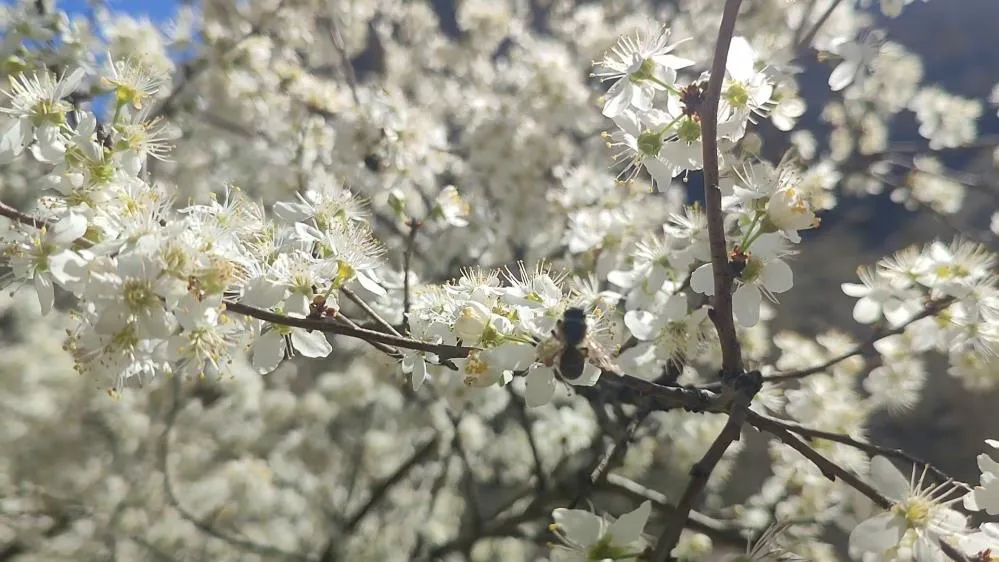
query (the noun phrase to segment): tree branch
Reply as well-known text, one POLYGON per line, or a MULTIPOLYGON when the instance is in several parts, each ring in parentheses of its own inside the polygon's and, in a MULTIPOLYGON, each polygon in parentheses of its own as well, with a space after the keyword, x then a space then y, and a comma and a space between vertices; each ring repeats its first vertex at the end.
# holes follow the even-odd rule
POLYGON ((764 376, 764 382, 779 382, 803 378, 815 374, 820 373, 837 364, 854 356, 860 355, 876 342, 893 335, 901 334, 912 324, 924 318, 935 315, 945 309, 957 300, 953 297, 946 297, 939 300, 930 302, 922 311, 898 327, 883 331, 878 331, 866 340, 853 348, 814 367, 764 376))
POLYGON ((925 467, 937 477, 941 482, 948 481, 958 482, 958 481, 931 463, 924 461, 900 449, 895 449, 861 441, 846 435, 806 427, 796 423, 753 412, 751 417, 764 420, 768 423, 780 426, 803 437, 822 439, 847 445, 858 449, 872 455, 879 455, 896 458, 925 467))
MULTIPOLYGON (((806 443, 794 435, 780 423, 774 423, 777 421, 749 410, 746 421, 755 427, 771 434, 787 445, 796 450, 813 463, 828 480, 834 481, 838 478, 870 499, 882 509, 887 510, 893 506, 894 502, 879 492, 860 478, 825 457, 806 443)), ((956 562, 968 562, 970 560, 942 539, 939 544, 944 553, 956 562)))
POLYGON ((713 309, 712 319, 717 329, 721 347, 723 373, 731 377, 743 372, 741 350, 733 320, 732 295, 733 272, 729 264, 722 205, 722 195, 719 188, 718 131, 718 107, 729 49, 741 0, 726 0, 708 83, 703 102, 698 109, 701 121, 703 169, 706 212, 714 286, 713 309))

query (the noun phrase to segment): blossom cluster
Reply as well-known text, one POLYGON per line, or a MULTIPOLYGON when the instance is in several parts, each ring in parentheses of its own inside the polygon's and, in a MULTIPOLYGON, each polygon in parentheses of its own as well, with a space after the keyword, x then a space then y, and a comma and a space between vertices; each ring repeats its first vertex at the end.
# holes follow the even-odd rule
MULTIPOLYGON (((90 19, 55 12, 50 2, 23 0, 1 8, 0 162, 5 203, 1 247, 7 285, 21 290, 0 309, 26 336, 0 362, 8 421, 0 432, 5 474, 28 474, 39 457, 52 469, 31 474, 48 496, 0 478, 5 514, 80 497, 88 513, 67 502, 58 510, 80 518, 53 540, 34 521, 14 544, 48 558, 105 558, 113 548, 122 559, 160 553, 213 559, 314 558, 315 536, 327 534, 346 559, 434 559, 464 548, 472 559, 536 559, 522 529, 554 519, 555 559, 635 558, 652 544, 647 500, 612 523, 589 511, 560 508, 561 477, 613 438, 627 444, 613 475, 651 481, 673 501, 726 421, 725 415, 652 411, 632 435, 612 435, 639 415, 635 406, 597 395, 604 365, 635 378, 681 385, 715 384, 719 358, 710 302, 715 289, 704 208, 686 203, 687 182, 704 166, 702 128, 713 37, 721 3, 692 0, 650 24, 647 3, 550 3, 542 11, 518 1, 467 0, 449 21, 430 2, 270 0, 233 7, 206 1, 201 14, 186 6, 167 27, 97 8, 90 19), (525 489, 534 491, 512 503, 517 537, 465 537, 469 525, 525 489), (568 343, 563 324, 575 308, 585 313, 585 342, 568 343), (400 346, 331 338, 323 330, 365 330, 400 346), (616 128, 603 136, 618 164, 611 172, 596 133, 603 114, 616 128), (597 110, 583 69, 596 58, 591 77, 609 84, 597 110), (112 407, 91 397, 94 379, 119 398, 112 407), (67 354, 84 377, 65 377, 67 354), (37 302, 44 319, 27 310, 25 297, 37 302), (117 392, 137 382, 150 384, 144 391, 117 392)), ((779 1, 744 10, 724 68, 717 115, 724 220, 736 323, 744 358, 770 377, 751 407, 819 430, 862 439, 874 410, 905 411, 923 396, 931 350, 948 356, 951 374, 972 389, 994 389, 997 318, 993 254, 973 242, 932 242, 859 270, 861 284, 843 284, 858 323, 875 326, 876 365, 860 357, 867 346, 833 330, 812 338, 768 331, 780 297, 808 278, 793 259, 831 261, 808 250, 808 231, 845 196, 880 191, 904 170, 891 198, 912 208, 956 216, 972 195, 933 154, 890 160, 889 118, 911 111, 931 152, 975 143, 981 104, 933 86, 922 88, 920 60, 873 28, 860 3, 779 1), (806 116, 798 65, 803 47, 817 48, 833 94, 820 113, 831 129, 828 140, 798 129, 788 137, 794 149, 776 165, 763 158, 762 120, 787 133, 806 116)), ((810 445, 843 468, 881 483, 893 507, 865 522, 871 508, 785 445, 769 443, 772 475, 742 505, 730 506, 724 492, 750 443, 730 446, 706 485, 704 510, 757 538, 742 559, 839 560, 821 536, 832 524, 845 527, 857 559, 938 560, 942 538, 973 556, 996 548, 994 523, 971 531, 953 503, 994 514, 995 463, 983 454, 981 485, 967 494, 955 483, 929 488, 915 474, 906 487, 886 463, 846 444, 811 440, 810 445)), ((721 537, 685 530, 673 555, 704 560, 721 537)), ((880 10, 894 18, 909 1, 885 1, 880 10)))

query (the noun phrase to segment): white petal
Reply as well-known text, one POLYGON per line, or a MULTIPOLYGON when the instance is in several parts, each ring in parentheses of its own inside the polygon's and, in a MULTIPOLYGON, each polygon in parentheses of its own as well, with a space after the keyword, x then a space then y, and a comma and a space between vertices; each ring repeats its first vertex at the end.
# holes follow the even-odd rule
POLYGON ((68 74, 63 76, 59 83, 59 88, 56 97, 65 97, 74 92, 79 86, 87 74, 82 67, 78 67, 68 74))
POLYGON ((422 356, 415 356, 411 377, 412 387, 414 391, 418 391, 427 378, 427 373, 426 362, 422 356))
POLYGON ((527 375, 525 397, 527 406, 532 408, 546 404, 550 401, 555 391, 556 381, 554 374, 551 368, 542 366, 531 370, 527 375))
POLYGON ((86 232, 88 224, 86 217, 77 213, 71 212, 54 224, 51 229, 47 234, 50 241, 60 246, 67 246, 77 239, 83 236, 86 232))
POLYGON ((855 303, 853 311, 853 317, 858 323, 865 324, 869 324, 878 320, 881 315, 881 308, 874 300, 867 298, 862 298, 855 303))
POLYGON ((654 183, 658 186, 660 190, 664 190, 671 184, 673 176, 680 172, 675 168, 668 167, 661 159, 652 157, 654 158, 645 158, 642 163, 652 177, 654 183))
POLYGON ((671 321, 677 321, 687 316, 688 308, 688 304, 687 295, 684 293, 677 293, 669 297, 664 308, 664 313, 666 318, 671 321))
POLYGON ((314 331, 310 332, 304 329, 298 328, 294 328, 291 332, 291 336, 293 347, 304 356, 314 358, 326 357, 333 351, 333 347, 326 338, 325 333, 318 331, 314 331))
POLYGON ((31 139, 27 123, 23 120, 6 117, 0 118, 0 136, 0 164, 7 164, 11 162, 21 154, 31 139))
POLYGON ((65 288, 70 289, 70 286, 80 282, 86 274, 85 268, 87 261, 75 252, 69 250, 65 250, 56 254, 49 256, 48 260, 49 272, 55 281, 65 288))
POLYGON ((275 215, 284 220, 290 222, 296 222, 304 220, 312 215, 310 207, 302 203, 290 202, 278 202, 273 205, 273 211, 275 215))
POLYGON ((283 298, 286 290, 285 286, 265 277, 259 276, 248 281, 244 287, 243 295, 239 302, 247 305, 262 309, 267 309, 277 305, 283 298))
POLYGON ((756 284, 748 283, 740 286, 733 295, 733 310, 735 318, 740 325, 744 327, 750 327, 754 326, 758 323, 760 314, 760 307, 762 303, 762 296, 760 291, 756 284))
POLYGON ((356 271, 356 279, 362 287, 376 296, 387 296, 387 291, 368 273, 364 271, 356 271))
POLYGON ((35 132, 37 142, 33 147, 33 155, 39 160, 45 162, 56 162, 61 161, 66 149, 57 125, 46 123, 38 127, 35 132))
POLYGON ((944 562, 949 559, 943 553, 936 540, 935 540, 923 532, 916 540, 913 550, 914 558, 916 562, 944 562))
POLYGON ((630 101, 630 97, 623 82, 626 78, 614 84, 608 92, 602 112, 604 116, 612 119, 620 115, 628 106, 630 101))
POLYGON ((744 37, 738 36, 732 38, 726 64, 726 69, 734 80, 745 82, 750 80, 755 73, 754 66, 756 56, 748 41, 744 37))
POLYGON ((690 288, 697 292, 709 296, 714 296, 714 288, 713 269, 711 263, 707 263, 700 266, 691 274, 690 281, 690 288))
POLYGON ((790 290, 793 286, 793 273, 789 265, 781 259, 774 259, 769 261, 765 264, 761 273, 761 284, 769 291, 773 293, 782 293, 790 290))
POLYGON ((566 382, 576 386, 594 386, 598 380, 601 374, 601 370, 590 362, 586 362, 582 374, 578 377, 574 379, 566 379, 566 382))
POLYGON ((559 526, 568 540, 584 548, 588 547, 597 542, 601 534, 603 526, 603 519, 587 511, 582 510, 558 508, 553 511, 553 519, 559 526))
POLYGON ((851 283, 842 283, 841 288, 844 294, 851 297, 860 298, 868 295, 873 291, 867 285, 851 283))
POLYGON ((650 87, 644 87, 632 84, 631 89, 631 105, 641 110, 647 110, 651 109, 654 95, 654 90, 650 87))
POLYGON ((864 521, 854 528, 849 537, 849 548, 852 553, 861 553, 870 552, 881 554, 889 549, 897 546, 906 530, 904 519, 897 517, 890 512, 884 512, 864 521))
POLYGON ((625 313, 624 321, 625 325, 631 332, 634 337, 643 341, 648 341, 656 336, 655 316, 651 312, 639 310, 631 310, 625 313))
POLYGON ((843 89, 853 82, 855 76, 859 68, 856 62, 845 60, 838 65, 832 72, 828 80, 831 91, 839 91, 843 89))
POLYGON ((34 286, 37 294, 42 315, 48 314, 52 309, 54 302, 54 291, 52 281, 47 274, 36 272, 34 276, 34 286))
POLYGON ((871 477, 877 490, 892 500, 899 500, 907 496, 909 483, 905 476, 886 458, 882 456, 876 456, 871 460, 870 469, 871 477))
POLYGON ((645 525, 651 512, 651 503, 647 500, 634 510, 621 516, 609 528, 608 533, 612 538, 614 544, 622 546, 632 544, 640 539, 645 525))
POLYGON ((270 372, 277 368, 284 357, 285 347, 285 341, 282 335, 276 330, 270 330, 259 337, 253 345, 252 350, 252 364, 258 373, 265 374, 270 372))

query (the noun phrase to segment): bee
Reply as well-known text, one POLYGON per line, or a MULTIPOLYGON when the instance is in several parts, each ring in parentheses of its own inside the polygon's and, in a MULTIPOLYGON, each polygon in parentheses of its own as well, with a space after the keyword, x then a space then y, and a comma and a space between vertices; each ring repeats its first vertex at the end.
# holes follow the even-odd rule
POLYGON ((588 331, 587 318, 586 312, 581 308, 573 307, 565 310, 562 318, 558 321, 554 334, 559 343, 559 350, 555 357, 554 365, 558 374, 564 379, 573 380, 582 376, 587 361, 600 369, 610 371, 616 371, 617 367, 611 362, 602 346, 592 338, 588 331))

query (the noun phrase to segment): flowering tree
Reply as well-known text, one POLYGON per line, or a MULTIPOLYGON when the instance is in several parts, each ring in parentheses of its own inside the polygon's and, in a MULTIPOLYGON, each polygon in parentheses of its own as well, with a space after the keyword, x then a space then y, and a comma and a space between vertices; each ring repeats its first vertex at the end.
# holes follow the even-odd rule
POLYGON ((864 438, 872 414, 906 410, 920 398, 934 357, 957 384, 981 391, 999 385, 999 303, 994 252, 968 236, 901 249, 840 282, 868 336, 770 334, 780 295, 794 291, 794 255, 809 253, 808 232, 841 201, 891 188, 894 201, 951 218, 963 207, 965 189, 984 185, 944 167, 941 151, 994 146, 976 133, 984 104, 921 83, 921 62, 876 27, 876 10, 895 18, 912 0, 882 0, 878 6, 835 0, 680 0, 663 3, 465 0, 452 10, 438 2, 271 0, 183 5, 167 26, 95 8, 72 18, 46 0, 22 0, 2 8, 4 94, 0 107, 0 149, 5 283, 0 440, 0 554, 20 560, 532 560, 545 555, 558 560, 991 560, 999 546, 997 462, 983 453, 979 486, 961 483, 931 464, 864 438), (804 64, 826 73, 825 100, 805 100, 798 86, 804 64), (897 144, 889 134, 894 120, 914 116, 924 143, 897 144), (741 496, 727 487, 732 475, 759 473, 758 486, 741 496), (749 435, 768 453, 769 465, 748 467, 749 435), (796 123, 817 103, 826 124, 811 131, 796 123), (837 530, 850 535, 843 553, 833 547, 837 530), (688 203, 687 186, 700 185, 703 198, 688 203))

